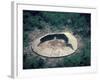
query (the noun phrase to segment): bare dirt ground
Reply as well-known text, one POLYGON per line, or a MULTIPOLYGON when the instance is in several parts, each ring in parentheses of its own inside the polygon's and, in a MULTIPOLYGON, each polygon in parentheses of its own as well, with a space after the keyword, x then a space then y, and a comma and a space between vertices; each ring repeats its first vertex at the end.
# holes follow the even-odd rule
MULTIPOLYGON (((63 41, 65 40, 57 40, 59 39, 47 41, 43 43, 38 46, 37 46, 40 42, 40 40, 38 39, 34 41, 33 42, 32 47, 34 51, 38 54, 43 55, 41 56, 52 57, 59 57, 66 56, 71 54, 76 50, 77 46, 76 47, 77 43, 77 42, 76 40, 76 45, 74 46, 73 46, 75 50, 74 50, 71 48, 65 45, 67 44, 63 41)), ((73 39, 73 38, 72 37, 72 39, 73 39)))

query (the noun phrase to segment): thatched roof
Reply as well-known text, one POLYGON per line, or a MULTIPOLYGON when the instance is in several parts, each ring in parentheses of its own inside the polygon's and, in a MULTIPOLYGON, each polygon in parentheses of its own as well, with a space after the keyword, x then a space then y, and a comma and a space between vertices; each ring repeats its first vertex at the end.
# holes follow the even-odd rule
POLYGON ((69 55, 75 52, 77 48, 78 42, 77 44, 77 40, 74 35, 68 32, 64 32, 60 33, 50 33, 45 35, 41 37, 36 39, 37 40, 34 40, 32 44, 32 48, 34 51, 35 52, 40 55, 48 57, 60 57, 69 55), (71 47, 67 46, 66 45, 65 41, 62 39, 63 40, 59 39, 54 39, 46 41, 42 43, 38 46, 39 42, 40 44, 40 39, 44 37, 45 36, 52 34, 50 35, 55 34, 64 34, 68 39, 69 40, 68 43, 72 45, 73 49, 71 47))

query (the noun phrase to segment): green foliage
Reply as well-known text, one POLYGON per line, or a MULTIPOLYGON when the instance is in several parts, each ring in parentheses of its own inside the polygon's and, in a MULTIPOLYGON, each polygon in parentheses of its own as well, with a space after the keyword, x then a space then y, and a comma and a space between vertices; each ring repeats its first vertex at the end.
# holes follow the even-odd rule
MULTIPOLYGON (((67 28, 72 30, 73 32, 74 33, 78 35, 82 38, 82 42, 84 43, 84 47, 80 50, 81 51, 74 54, 67 56, 63 58, 62 62, 57 63, 56 67, 67 67, 84 66, 88 66, 92 64, 90 64, 91 62, 91 46, 90 48, 91 44, 91 15, 86 13, 80 13, 64 12, 56 12, 40 11, 30 11, 24 10, 23 13, 23 46, 25 47, 29 46, 29 32, 31 31, 35 31, 37 28, 38 32, 39 30, 44 32, 49 30, 50 33, 50 31, 53 32, 62 31, 67 28)), ((23 68, 26 69, 41 68, 45 67, 44 64, 45 64, 45 60, 41 59, 38 55, 38 57, 31 56, 27 54, 26 56, 26 53, 23 57, 23 68)), ((46 66, 49 67, 49 66, 50 65, 46 66)))
POLYGON ((43 59, 38 57, 34 57, 33 55, 24 54, 23 61, 23 69, 28 69, 39 68, 43 68, 44 64, 44 60, 43 59))
POLYGON ((56 29, 60 29, 62 25, 63 26, 66 26, 67 24, 69 28, 70 28, 75 32, 79 33, 79 35, 86 36, 86 35, 91 36, 89 35, 90 33, 89 34, 90 28, 90 14, 80 13, 69 13, 61 12, 57 13, 59 12, 55 12, 39 11, 28 11, 24 10, 23 13, 24 13, 23 16, 23 24, 24 28, 23 26, 24 31, 33 31, 35 27, 36 28, 37 27, 39 29, 43 29, 44 27, 44 25, 42 25, 42 22, 48 23, 50 25, 51 29, 56 28, 56 29))
POLYGON ((28 36, 28 32, 24 32, 23 37, 23 45, 24 47, 28 46, 29 40, 28 36))

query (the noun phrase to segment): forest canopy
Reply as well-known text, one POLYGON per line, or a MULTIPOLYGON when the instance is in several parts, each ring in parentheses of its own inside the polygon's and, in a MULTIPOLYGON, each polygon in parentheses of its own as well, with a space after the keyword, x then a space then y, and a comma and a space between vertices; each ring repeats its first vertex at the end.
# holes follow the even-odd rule
POLYGON ((67 12, 57 12, 41 11, 35 11, 27 10, 23 10, 23 48, 24 46, 23 51, 23 68, 26 69, 42 68, 55 67, 67 67, 84 66, 90 66, 91 60, 91 14, 89 13, 83 13, 67 12), (60 61, 60 58, 56 59, 54 59, 54 62, 50 64, 47 63, 51 60, 48 59, 34 54, 35 55, 29 55, 33 53, 30 48, 30 44, 32 40, 31 41, 32 36, 31 38, 29 37, 30 33, 33 33, 34 35, 33 37, 35 38, 39 36, 40 35, 44 34, 46 31, 51 32, 55 32, 64 31, 66 29, 70 29, 76 36, 80 36, 81 39, 80 39, 84 46, 83 46, 76 51, 74 55, 62 57, 60 61))

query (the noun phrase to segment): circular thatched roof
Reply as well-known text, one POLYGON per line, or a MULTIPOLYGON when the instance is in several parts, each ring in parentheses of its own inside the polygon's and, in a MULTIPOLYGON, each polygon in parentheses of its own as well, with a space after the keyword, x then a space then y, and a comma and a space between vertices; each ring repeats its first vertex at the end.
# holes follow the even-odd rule
POLYGON ((59 57, 66 56, 72 54, 76 51, 78 43, 77 44, 77 40, 76 37, 72 34, 68 32, 64 32, 60 33, 49 33, 41 37, 36 39, 37 40, 34 40, 32 44, 32 48, 34 51, 35 52, 40 55, 48 57, 59 57), (56 39, 48 40, 42 43, 41 42, 41 38, 46 37, 44 36, 52 35, 53 34, 64 34, 68 39, 68 44, 72 44, 70 45, 74 48, 70 48, 72 47, 66 45, 65 41, 62 39, 56 39))

